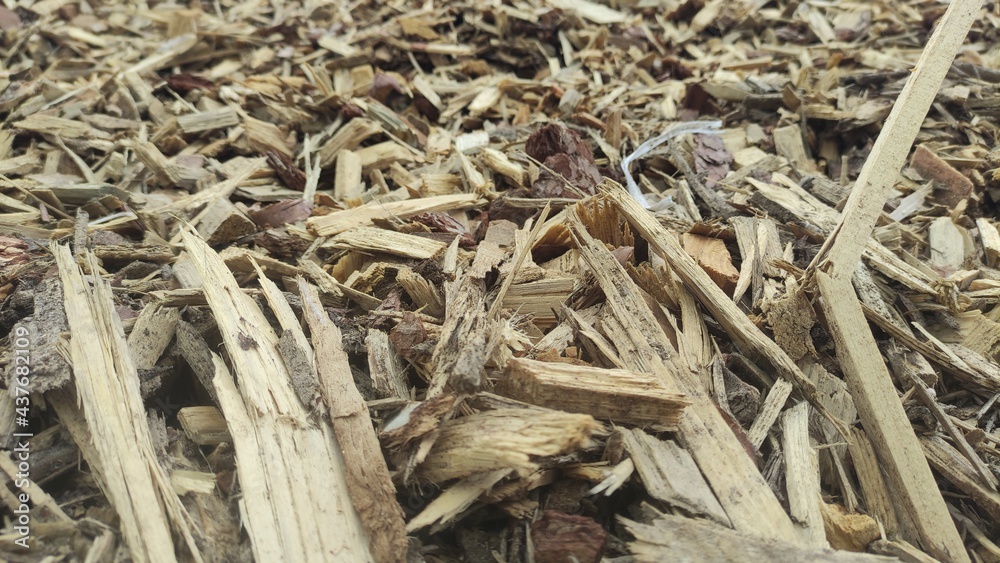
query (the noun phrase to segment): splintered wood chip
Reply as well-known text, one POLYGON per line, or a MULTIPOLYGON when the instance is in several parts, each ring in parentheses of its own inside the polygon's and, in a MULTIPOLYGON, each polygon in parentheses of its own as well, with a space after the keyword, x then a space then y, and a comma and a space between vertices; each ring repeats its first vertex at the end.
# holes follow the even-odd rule
POLYGON ((524 475, 538 467, 538 459, 547 456, 563 455, 591 446, 591 436, 603 427, 589 415, 572 414, 555 411, 540 412, 526 409, 500 409, 471 415, 443 422, 440 426, 440 433, 426 460, 418 468, 420 477, 438 483, 483 472, 505 469, 524 475))

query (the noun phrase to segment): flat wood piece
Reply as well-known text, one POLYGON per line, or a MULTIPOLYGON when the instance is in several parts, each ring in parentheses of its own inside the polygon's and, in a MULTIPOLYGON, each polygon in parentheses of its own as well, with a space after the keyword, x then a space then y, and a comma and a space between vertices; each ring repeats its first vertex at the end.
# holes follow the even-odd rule
POLYGON ((203 407, 184 407, 177 414, 178 420, 188 437, 195 443, 199 445, 217 445, 224 442, 233 442, 225 419, 218 408, 209 406, 203 407))
POLYGON ((305 225, 318 236, 329 236, 338 234, 353 228, 371 224, 372 220, 392 217, 407 218, 421 213, 464 209, 473 205, 479 200, 479 196, 474 194, 453 194, 420 199, 386 203, 374 202, 360 207, 309 218, 305 225))
POLYGON ((321 305, 317 289, 299 278, 298 283, 304 314, 311 333, 315 356, 320 392, 329 410, 332 426, 346 463, 346 481, 350 498, 361 519, 374 558, 378 561, 405 561, 408 548, 402 509, 396 501, 396 492, 366 405, 355 384, 347 354, 344 350, 342 334, 321 305))
POLYGON ((783 449, 786 468, 785 479, 788 494, 790 515, 803 526, 803 532, 807 545, 820 548, 829 547, 826 537, 819 477, 820 473, 817 453, 810 442, 809 433, 809 404, 800 403, 785 412, 782 418, 783 449))
POLYGON ((641 478, 646 489, 653 498, 682 509, 691 514, 708 517, 722 525, 729 526, 730 522, 719 502, 699 471, 694 461, 688 453, 671 440, 659 440, 639 429, 631 430, 619 430, 623 440, 623 444, 641 478))
POLYGON ((162 308, 154 305, 145 307, 136 321, 128 338, 128 342, 136 369, 148 370, 154 368, 157 362, 173 338, 176 326, 180 318, 179 310, 171 307, 162 308))
POLYGON ((635 539, 629 545, 638 562, 651 563, 668 560, 707 560, 736 563, 749 560, 770 561, 813 561, 820 562, 875 561, 889 562, 897 559, 890 557, 811 548, 789 542, 769 541, 741 534, 725 527, 699 520, 670 515, 663 515, 649 524, 643 524, 618 517, 635 539))
POLYGON ((616 424, 661 426, 667 428, 676 428, 679 415, 688 402, 682 395, 667 392, 656 379, 646 374, 524 359, 512 359, 506 363, 503 377, 499 381, 495 392, 512 398, 552 409, 589 414, 600 420, 608 420, 616 424))
POLYGON ((839 360, 862 423, 873 443, 876 453, 897 496, 892 499, 898 511, 911 514, 918 535, 911 540, 921 543, 930 553, 948 560, 967 561, 968 557, 949 514, 894 388, 849 279, 835 278, 824 271, 818 271, 815 278, 822 296, 820 303, 836 345, 839 360))

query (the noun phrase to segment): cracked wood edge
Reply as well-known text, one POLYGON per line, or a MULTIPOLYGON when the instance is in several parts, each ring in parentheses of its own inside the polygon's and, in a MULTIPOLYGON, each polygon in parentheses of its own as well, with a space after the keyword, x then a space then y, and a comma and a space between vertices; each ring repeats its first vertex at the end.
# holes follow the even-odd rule
POLYGON ((203 279, 214 281, 204 287, 206 299, 215 317, 233 368, 232 373, 217 354, 213 353, 214 373, 213 384, 234 441, 238 473, 243 492, 240 507, 242 519, 250 537, 255 558, 259 561, 347 559, 353 561, 373 561, 359 516, 350 503, 344 472, 345 460, 331 430, 310 418, 291 385, 291 375, 278 349, 279 340, 263 312, 241 289, 220 256, 195 235, 185 229, 182 234, 184 244, 203 279))
MULTIPOLYGON (((63 285, 64 304, 71 335, 69 347, 77 396, 93 446, 84 450, 97 459, 88 459, 98 470, 98 482, 119 515, 122 533, 135 560, 139 562, 169 562, 177 560, 171 528, 178 533, 195 561, 203 561, 194 539, 191 519, 171 486, 169 477, 157 459, 139 388, 139 379, 118 314, 114 310, 110 285, 103 278, 94 275, 92 287, 66 246, 56 244, 52 249, 63 285)), ((88 250, 83 256, 91 273, 99 271, 95 256, 88 250)))
POLYGON ((599 187, 615 205, 636 231, 647 240, 651 248, 665 259, 677 276, 721 325, 742 351, 764 357, 770 362, 782 377, 791 382, 819 413, 826 417, 846 436, 847 430, 843 423, 830 414, 820 401, 814 384, 805 376, 788 354, 762 332, 712 280, 704 270, 683 250, 676 236, 665 228, 619 185, 608 179, 599 187))
POLYGON ((346 462, 346 477, 349 494, 368 536, 372 553, 377 561, 400 562, 406 559, 407 543, 403 512, 396 499, 396 489, 393 483, 365 401, 355 385, 347 354, 344 350, 342 334, 320 302, 318 290, 300 277, 297 281, 305 317, 311 334, 320 391, 329 410, 331 423, 346 462))
MULTIPOLYGON (((611 314, 605 321, 605 326, 614 321, 621 326, 622 337, 614 341, 626 369, 656 374, 668 392, 684 392, 692 402, 681 414, 678 426, 682 444, 692 455, 736 530, 765 537, 779 539, 796 543, 801 540, 794 525, 771 490, 747 452, 701 385, 697 374, 691 373, 684 359, 679 357, 639 293, 638 288, 618 262, 604 246, 587 232, 574 212, 568 223, 585 261, 590 267, 605 293, 611 314)), ((684 253, 696 269, 692 259, 684 253)))

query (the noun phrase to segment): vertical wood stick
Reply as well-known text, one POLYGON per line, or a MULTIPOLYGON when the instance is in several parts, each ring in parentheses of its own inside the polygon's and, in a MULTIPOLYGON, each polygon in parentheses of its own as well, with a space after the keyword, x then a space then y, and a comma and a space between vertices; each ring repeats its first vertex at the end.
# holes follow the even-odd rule
POLYGON ((894 502, 897 510, 909 514, 915 524, 918 542, 935 557, 950 561, 968 561, 968 556, 897 395, 850 281, 897 175, 955 56, 980 10, 982 0, 954 0, 942 17, 893 108, 861 172, 837 226, 808 268, 807 279, 816 279, 828 328, 836 341, 837 353, 863 425, 870 435, 878 458, 898 494, 894 502))

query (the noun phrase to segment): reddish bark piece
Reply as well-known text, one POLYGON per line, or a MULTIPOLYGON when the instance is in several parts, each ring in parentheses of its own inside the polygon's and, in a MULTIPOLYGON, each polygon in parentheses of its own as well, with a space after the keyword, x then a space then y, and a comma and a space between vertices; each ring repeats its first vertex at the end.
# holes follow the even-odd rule
POLYGON ((527 140, 525 150, 528 155, 543 163, 547 169, 543 169, 538 178, 532 185, 532 196, 537 197, 580 197, 580 193, 589 195, 594 193, 593 189, 603 178, 595 164, 592 151, 579 134, 559 124, 549 124, 535 132, 527 140), (577 190, 566 187, 567 182, 577 190))
POLYGON ((439 233, 444 233, 460 237, 459 244, 461 248, 468 249, 476 248, 476 241, 463 225, 455 219, 446 213, 440 212, 429 212, 412 217, 412 221, 430 228, 432 232, 439 233))
POLYGON ((414 314, 410 312, 405 312, 403 318, 391 331, 389 335, 390 341, 401 356, 405 358, 410 358, 416 351, 413 349, 418 346, 428 339, 428 335, 422 321, 414 314))
POLYGON ((213 90, 217 87, 214 82, 205 78, 187 73, 177 73, 166 77, 167 85, 173 90, 181 94, 186 94, 193 90, 213 90))
POLYGON ((686 252, 694 258, 697 262, 709 275, 715 283, 729 295, 733 295, 739 276, 739 271, 733 266, 731 255, 722 240, 689 233, 684 233, 680 239, 686 252))
POLYGON ((289 189, 300 191, 304 191, 305 187, 306 179, 304 172, 300 170, 288 156, 277 151, 271 150, 266 153, 268 163, 289 189))
POLYGON ((606 531, 591 518, 548 510, 543 513, 542 517, 531 525, 532 542, 534 546, 534 558, 537 563, 563 563, 567 561, 577 561, 581 563, 596 563, 600 561, 606 547, 606 531))
POLYGON ((310 216, 312 209, 311 203, 301 199, 291 199, 274 203, 259 209, 248 209, 248 214, 255 223, 263 228, 279 227, 289 223, 304 220, 310 216))
POLYGON ((726 147, 721 137, 714 135, 696 135, 694 155, 695 169, 699 174, 706 173, 706 183, 707 187, 713 187, 716 182, 724 178, 730 172, 730 164, 733 160, 733 156, 726 147))
POLYGON ((970 195, 973 185, 971 180, 925 147, 921 145, 916 148, 909 163, 922 177, 935 181, 941 189, 935 192, 937 199, 945 205, 952 208, 970 195))
POLYGON ((590 163, 594 162, 593 154, 589 147, 577 133, 559 124, 552 123, 543 127, 531 135, 526 141, 525 150, 529 156, 543 162, 552 156, 557 154, 578 155, 590 163))

